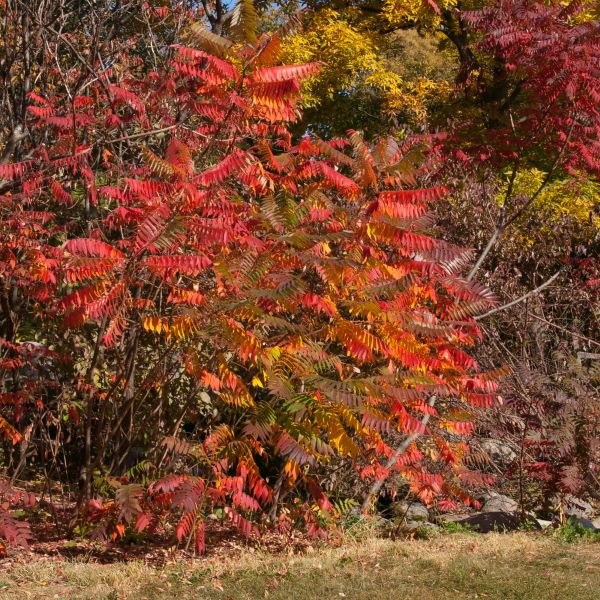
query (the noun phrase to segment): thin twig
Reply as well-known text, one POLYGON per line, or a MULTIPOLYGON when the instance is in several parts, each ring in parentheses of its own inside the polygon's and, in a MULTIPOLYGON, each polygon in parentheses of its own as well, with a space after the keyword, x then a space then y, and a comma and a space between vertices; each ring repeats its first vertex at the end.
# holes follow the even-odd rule
MULTIPOLYGON (((388 473, 395 465, 400 456, 409 448, 411 444, 423 434, 432 414, 428 413, 423 416, 420 422, 420 429, 416 431, 405 438, 395 451, 393 455, 389 458, 385 466, 388 473)), ((361 511, 363 514, 369 512, 385 481, 385 476, 377 479, 372 485, 362 504, 361 511)), ((433 408, 437 398, 433 395, 429 400, 428 405, 433 408)))
POLYGON ((600 342, 588 337, 570 330, 561 326, 551 322, 540 316, 530 313, 529 316, 533 318, 572 336, 583 340, 596 346, 600 347, 600 342))
POLYGON ((564 266, 553 275, 549 279, 539 286, 516 299, 508 303, 493 309, 481 315, 475 317, 476 320, 480 320, 511 307, 542 291, 550 285, 566 270, 564 266))

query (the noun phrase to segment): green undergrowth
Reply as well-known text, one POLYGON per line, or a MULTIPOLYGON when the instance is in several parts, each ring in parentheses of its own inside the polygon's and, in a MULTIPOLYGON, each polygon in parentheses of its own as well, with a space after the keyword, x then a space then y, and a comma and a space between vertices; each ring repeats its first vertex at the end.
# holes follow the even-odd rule
POLYGON ((600 531, 595 531, 585 527, 574 519, 570 519, 569 521, 554 531, 554 537, 558 540, 565 543, 600 543, 600 531))

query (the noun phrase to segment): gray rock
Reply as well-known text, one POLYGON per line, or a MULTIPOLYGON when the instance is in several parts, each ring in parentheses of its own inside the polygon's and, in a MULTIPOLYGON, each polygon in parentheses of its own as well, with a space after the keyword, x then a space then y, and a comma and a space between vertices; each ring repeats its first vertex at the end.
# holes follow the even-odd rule
POLYGON ((410 520, 403 526, 403 530, 409 533, 415 533, 420 536, 426 537, 426 538, 437 534, 440 530, 439 526, 429 522, 420 521, 416 521, 410 520))
POLYGON ((452 513, 443 513, 445 514, 440 514, 435 517, 434 521, 437 523, 454 523, 459 522, 471 516, 471 513, 458 513, 460 514, 452 513))
POLYGON ((346 522, 350 525, 359 522, 369 523, 378 528, 386 528, 393 525, 393 521, 385 518, 379 514, 375 513, 370 515, 363 514, 360 505, 356 506, 353 506, 346 515, 346 522))
POLYGON ((592 519, 592 523, 596 529, 600 530, 600 517, 596 517, 595 519, 592 519))
POLYGON ((551 527, 553 523, 552 521, 536 518, 535 520, 542 530, 551 527))
POLYGON ((518 509, 518 503, 507 496, 494 492, 490 492, 481 497, 484 503, 482 510, 483 513, 493 512, 515 513, 518 509))
MULTIPOLYGON (((600 528, 595 525, 593 521, 584 517, 571 517, 571 521, 574 525, 596 532, 600 532, 600 528)), ((598 521, 598 519, 595 520, 598 521)))
MULTIPOLYGON (((593 514, 593 507, 587 502, 570 494, 566 494, 562 500, 562 505, 564 513, 567 517, 573 517, 589 519, 593 514)), ((560 499, 556 499, 556 504, 560 505, 560 499)))
POLYGON ((506 466, 513 462, 517 457, 517 453, 507 444, 501 440, 491 438, 481 439, 480 444, 481 448, 486 452, 496 464, 506 466))
MULTIPOLYGON (((483 513, 477 513, 461 521, 457 521, 460 525, 467 526, 480 533, 487 533, 495 531, 502 532, 515 530, 519 528, 522 523, 522 518, 518 515, 505 512, 487 512, 483 513)), ((536 530, 541 527, 533 520, 532 525, 536 530)))
POLYGON ((392 504, 392 510, 395 516, 397 517, 406 519, 406 521, 425 522, 429 520, 429 511, 424 504, 417 502, 400 501, 392 504))

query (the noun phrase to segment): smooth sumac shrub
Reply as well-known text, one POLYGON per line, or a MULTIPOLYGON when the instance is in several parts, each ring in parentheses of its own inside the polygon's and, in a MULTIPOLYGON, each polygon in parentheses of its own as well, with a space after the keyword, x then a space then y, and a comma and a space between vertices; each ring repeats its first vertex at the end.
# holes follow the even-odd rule
POLYGON ((5 396, 15 418, 1 427, 6 437, 18 436, 18 422, 33 422, 42 453, 48 420, 58 423, 53 439, 70 459, 65 473, 54 463, 54 476, 64 476, 75 464, 80 471, 79 509, 98 535, 122 536, 127 526, 155 532, 174 522, 179 540, 203 552, 206 516, 217 514, 248 536, 268 514, 284 530, 301 520, 312 534, 321 535, 338 510, 323 491, 314 469, 340 454, 353 460, 364 478, 380 480, 395 470, 425 502, 469 502, 468 488, 485 480, 462 463, 467 448, 462 438, 473 430, 475 412, 495 402, 496 373, 481 373, 466 349, 481 338, 474 316, 492 302, 488 290, 460 276, 470 253, 429 236, 428 204, 442 200, 446 190, 441 186, 416 189, 411 143, 388 137, 368 144, 358 132, 328 142, 308 135, 295 143, 287 128, 299 115, 300 85, 319 65, 276 65, 281 35, 264 35, 252 44, 235 43, 193 25, 186 45, 173 46, 165 66, 140 78, 132 57, 104 69, 77 94, 30 95, 29 114, 40 141, 26 161, 0 166, 0 174, 13 185, 2 197, 1 279, 29 307, 29 319, 47 325, 39 341, 68 361, 53 392, 42 391, 17 419, 17 404, 5 396), (145 448, 144 464, 123 473, 133 446, 145 448), (400 453, 390 443, 392 431, 412 442, 400 453))

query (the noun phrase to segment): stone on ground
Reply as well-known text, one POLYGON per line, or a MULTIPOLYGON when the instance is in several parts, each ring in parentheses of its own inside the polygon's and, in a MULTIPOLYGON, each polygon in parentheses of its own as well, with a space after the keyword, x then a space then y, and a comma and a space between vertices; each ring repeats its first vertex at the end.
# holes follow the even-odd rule
POLYGON ((518 509, 518 503, 509 497, 496 492, 489 492, 482 497, 484 504, 481 512, 492 512, 515 513, 518 509))

